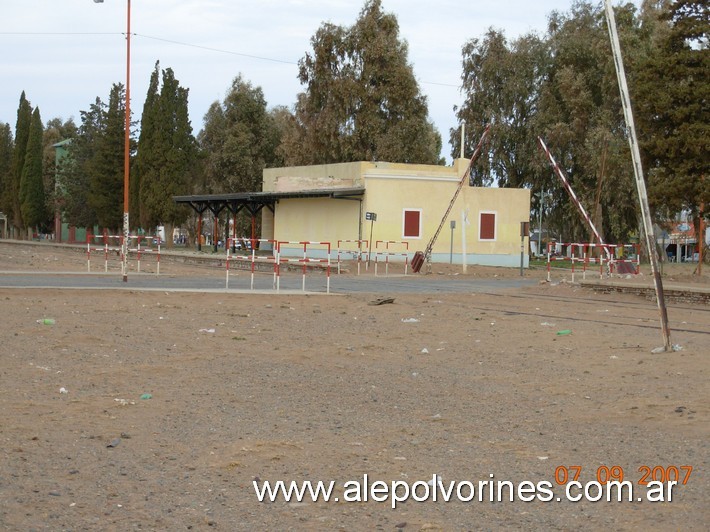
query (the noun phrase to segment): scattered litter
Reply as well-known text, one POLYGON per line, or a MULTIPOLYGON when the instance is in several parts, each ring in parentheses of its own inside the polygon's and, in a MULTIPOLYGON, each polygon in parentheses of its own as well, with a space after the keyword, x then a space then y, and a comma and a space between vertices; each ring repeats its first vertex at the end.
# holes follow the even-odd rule
MULTIPOLYGON (((661 347, 654 348, 651 352, 653 354, 657 354, 661 353, 666 352, 666 350, 665 346, 661 346, 661 347)), ((680 351, 684 348, 678 344, 673 344, 671 348, 671 351, 676 352, 680 351)))
POLYGON ((610 358, 611 359, 618 359, 619 357, 615 355, 611 355, 610 358))
POLYGON ((549 459, 549 457, 547 456, 538 456, 537 459, 543 461, 549 459))
POLYGON ((142 400, 147 400, 152 399, 153 395, 149 393, 145 393, 140 396, 141 401, 142 400))
POLYGON ((572 334, 572 330, 566 329, 564 330, 557 331, 556 335, 559 336, 569 335, 572 334))
POLYGON ((368 304, 373 306, 387 304, 391 304, 394 302, 395 298, 379 298, 375 300, 368 303, 368 304))
POLYGON ((131 401, 121 398, 115 398, 114 401, 119 403, 121 406, 134 405, 135 403, 135 401, 131 401))
POLYGON ((429 350, 426 348, 424 348, 421 350, 421 354, 429 354, 429 350))
POLYGON ((548 322, 543 322, 539 324, 542 326, 546 326, 553 327, 555 324, 548 322))
POLYGON ((121 438, 114 438, 108 445, 107 443, 107 448, 113 448, 117 447, 120 443, 121 442, 121 438))
POLYGON ((442 478, 440 475, 436 474, 434 480, 434 477, 427 482, 428 485, 433 487, 435 482, 438 484, 442 482, 442 478))
POLYGON ((59 393, 62 394, 68 394, 68 390, 64 387, 62 387, 59 389, 59 393))
POLYGON ((401 321, 404 323, 418 323, 420 320, 416 318, 403 318, 401 321))
POLYGON ((210 333, 214 333, 217 331, 213 328, 209 328, 211 329, 202 328, 204 329, 199 329, 199 332, 210 333))
POLYGON ((36 319, 37 323, 45 325, 52 325, 56 324, 55 319, 49 318, 43 318, 45 319, 37 320, 36 319))
POLYGON ((395 459, 394 460, 404 461, 408 460, 404 457, 402 456, 397 456, 393 458, 395 459))
POLYGON ((438 414, 438 413, 432 416, 433 421, 434 420, 437 420, 442 418, 441 414, 438 414))

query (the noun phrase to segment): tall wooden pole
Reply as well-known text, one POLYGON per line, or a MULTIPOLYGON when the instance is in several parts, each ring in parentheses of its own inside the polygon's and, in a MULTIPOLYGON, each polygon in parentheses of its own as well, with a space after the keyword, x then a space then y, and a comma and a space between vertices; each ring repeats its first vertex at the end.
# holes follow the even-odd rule
POLYGON ((633 164, 635 178, 642 216, 645 236, 654 280, 657 303, 659 310, 665 351, 672 350, 667 312, 656 250, 656 244, 641 162, 630 99, 616 26, 613 8, 610 0, 605 0, 605 7, 607 22, 620 91, 622 104, 626 123, 633 164))
POLYGON ((126 52, 126 75, 125 108, 124 165, 124 191, 123 200, 124 204, 123 223, 122 264, 123 282, 127 282, 128 265, 127 260, 130 228, 129 223, 129 184, 130 162, 130 122, 131 118, 130 107, 130 60, 131 24, 131 0, 127 0, 127 24, 126 41, 127 45, 126 52))
POLYGON ((700 211, 698 223, 698 264, 696 270, 697 275, 700 276, 702 275, 702 267, 704 252, 703 248, 705 244, 705 238, 704 215, 704 202, 702 202, 700 207, 700 211))

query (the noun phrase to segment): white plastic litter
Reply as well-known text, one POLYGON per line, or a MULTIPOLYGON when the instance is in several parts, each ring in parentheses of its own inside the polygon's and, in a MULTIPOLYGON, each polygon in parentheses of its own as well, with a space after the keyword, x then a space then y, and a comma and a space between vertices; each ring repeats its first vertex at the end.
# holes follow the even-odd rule
MULTIPOLYGON (((662 353, 666 351, 665 346, 662 346, 652 349, 651 353, 653 354, 657 354, 662 353)), ((680 351, 684 348, 678 344, 673 344, 671 348, 672 352, 676 352, 680 351)))

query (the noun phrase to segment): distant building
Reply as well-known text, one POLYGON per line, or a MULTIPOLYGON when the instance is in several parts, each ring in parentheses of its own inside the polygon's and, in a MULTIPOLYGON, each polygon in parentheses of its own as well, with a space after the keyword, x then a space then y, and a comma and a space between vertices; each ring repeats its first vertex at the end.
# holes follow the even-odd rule
MULTIPOLYGON (((657 234, 657 241, 663 248, 670 262, 688 262, 697 261, 699 256, 698 233, 694 223, 687 212, 683 211, 672 221, 663 224, 660 230, 657 234)), ((706 241, 705 245, 708 245, 708 232, 706 231, 705 239, 706 241)))
MULTIPOLYGON (((63 211, 62 213, 63 206, 60 199, 55 202, 54 229, 54 237, 57 242, 62 242, 73 243, 86 241, 87 232, 87 228, 78 228, 64 221, 63 211)), ((69 147, 72 143, 72 139, 67 139, 52 145, 55 149, 55 154, 56 168, 59 169, 62 161, 69 156, 69 147)), ((64 186, 59 171, 56 176, 55 187, 56 197, 59 198, 64 194, 61 193, 64 186)))

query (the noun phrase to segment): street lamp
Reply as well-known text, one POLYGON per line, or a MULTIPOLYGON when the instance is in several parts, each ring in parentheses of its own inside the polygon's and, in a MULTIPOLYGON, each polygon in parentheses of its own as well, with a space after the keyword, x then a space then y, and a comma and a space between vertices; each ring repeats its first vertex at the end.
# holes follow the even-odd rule
MULTIPOLYGON (((129 233, 129 184, 130 162, 130 52, 131 32, 130 28, 131 18, 131 0, 127 0, 127 19, 126 42, 126 79, 125 102, 124 172, 124 196, 123 200, 124 204, 123 221, 122 262, 122 268, 123 282, 127 282, 127 273, 128 269, 127 264, 129 233)), ((103 3, 104 0, 94 0, 94 3, 103 3)))

